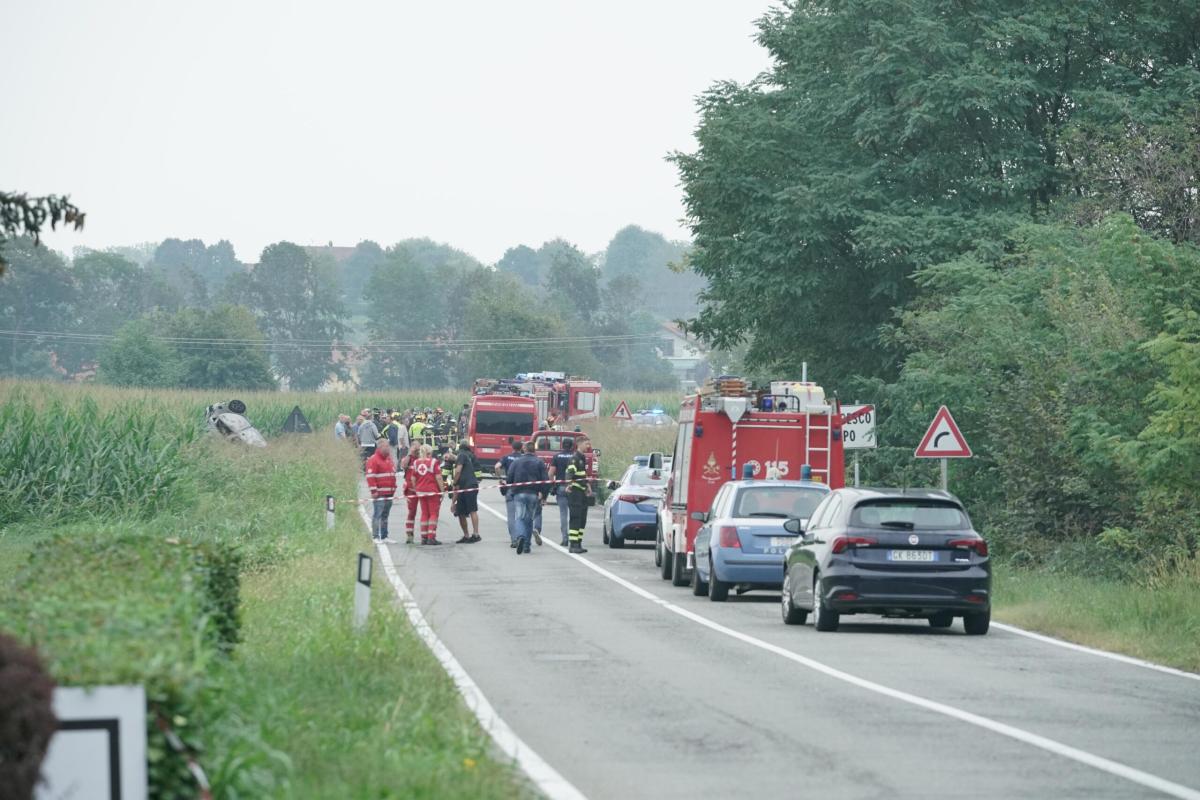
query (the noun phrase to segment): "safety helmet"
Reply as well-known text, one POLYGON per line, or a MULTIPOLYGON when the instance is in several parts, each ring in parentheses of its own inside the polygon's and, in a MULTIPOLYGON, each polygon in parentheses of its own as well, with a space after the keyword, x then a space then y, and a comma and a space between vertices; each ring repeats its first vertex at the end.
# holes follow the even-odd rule
POLYGON ((424 413, 418 413, 416 416, 416 420, 424 422, 426 418, 424 413))
POLYGON ((393 411, 391 415, 392 419, 399 419, 401 416, 400 412, 396 411, 393 411))

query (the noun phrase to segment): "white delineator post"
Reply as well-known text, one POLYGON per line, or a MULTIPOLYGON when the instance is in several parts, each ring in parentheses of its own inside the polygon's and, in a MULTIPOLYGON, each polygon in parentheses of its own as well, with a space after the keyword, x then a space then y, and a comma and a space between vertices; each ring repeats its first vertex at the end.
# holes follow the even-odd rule
POLYGON ((358 556, 355 589, 354 626, 356 630, 361 630, 365 625, 369 616, 370 604, 370 594, 372 563, 371 556, 360 552, 358 556))
POLYGON ((335 499, 333 495, 326 495, 326 530, 332 530, 335 526, 335 499))

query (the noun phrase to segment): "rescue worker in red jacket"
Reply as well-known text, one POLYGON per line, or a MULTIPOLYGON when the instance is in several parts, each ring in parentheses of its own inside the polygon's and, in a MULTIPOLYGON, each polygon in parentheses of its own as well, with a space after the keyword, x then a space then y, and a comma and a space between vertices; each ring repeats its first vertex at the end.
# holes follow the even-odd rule
POLYGON ((442 494, 446 489, 440 473, 440 462, 432 456, 432 447, 428 444, 422 444, 419 450, 419 458, 409 464, 408 471, 415 473, 412 479, 421 514, 421 545, 438 545, 442 544, 436 537, 438 519, 442 494))
POLYGON ((367 482, 373 502, 372 533, 374 541, 388 541, 388 520, 397 486, 395 473, 396 467, 386 435, 380 434, 378 438, 378 445, 373 455, 367 460, 365 469, 367 482))
POLYGON ((403 493, 407 506, 407 515, 405 524, 406 532, 405 544, 412 544, 414 540, 414 530, 419 508, 419 499, 415 487, 416 471, 411 468, 419 456, 419 446, 413 445, 409 453, 402 457, 400 462, 403 473, 403 493))

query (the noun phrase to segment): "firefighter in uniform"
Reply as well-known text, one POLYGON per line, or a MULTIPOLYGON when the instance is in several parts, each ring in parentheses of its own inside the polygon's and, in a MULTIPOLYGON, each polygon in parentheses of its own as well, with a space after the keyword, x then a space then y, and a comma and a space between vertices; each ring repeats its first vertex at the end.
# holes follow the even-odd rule
POLYGON ((424 435, 426 427, 425 415, 421 413, 416 413, 414 422, 409 426, 409 436, 411 447, 419 447, 419 445, 424 443, 424 435))
POLYGON ((569 510, 569 553, 581 554, 588 551, 581 546, 587 519, 588 498, 591 492, 588 482, 586 457, 581 453, 577 452, 564 472, 567 483, 569 510))

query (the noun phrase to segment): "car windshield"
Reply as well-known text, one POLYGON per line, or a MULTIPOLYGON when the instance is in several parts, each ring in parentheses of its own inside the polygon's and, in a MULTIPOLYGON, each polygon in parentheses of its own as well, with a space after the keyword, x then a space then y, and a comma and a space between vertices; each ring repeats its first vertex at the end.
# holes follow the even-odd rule
POLYGON ((528 436, 533 433, 534 423, 534 417, 532 413, 481 410, 476 412, 475 419, 475 432, 481 434, 488 434, 510 436, 528 436))
POLYGON ((822 489, 796 486, 756 486, 742 489, 738 492, 732 517, 741 517, 808 518, 828 492, 822 489))
POLYGON ((961 508, 951 503, 932 500, 906 499, 868 501, 857 505, 851 514, 850 523, 852 527, 905 529, 969 529, 970 524, 961 508))
POLYGON ((631 471, 625 482, 626 485, 633 486, 663 487, 666 483, 666 473, 659 470, 651 470, 647 468, 639 468, 631 471))

